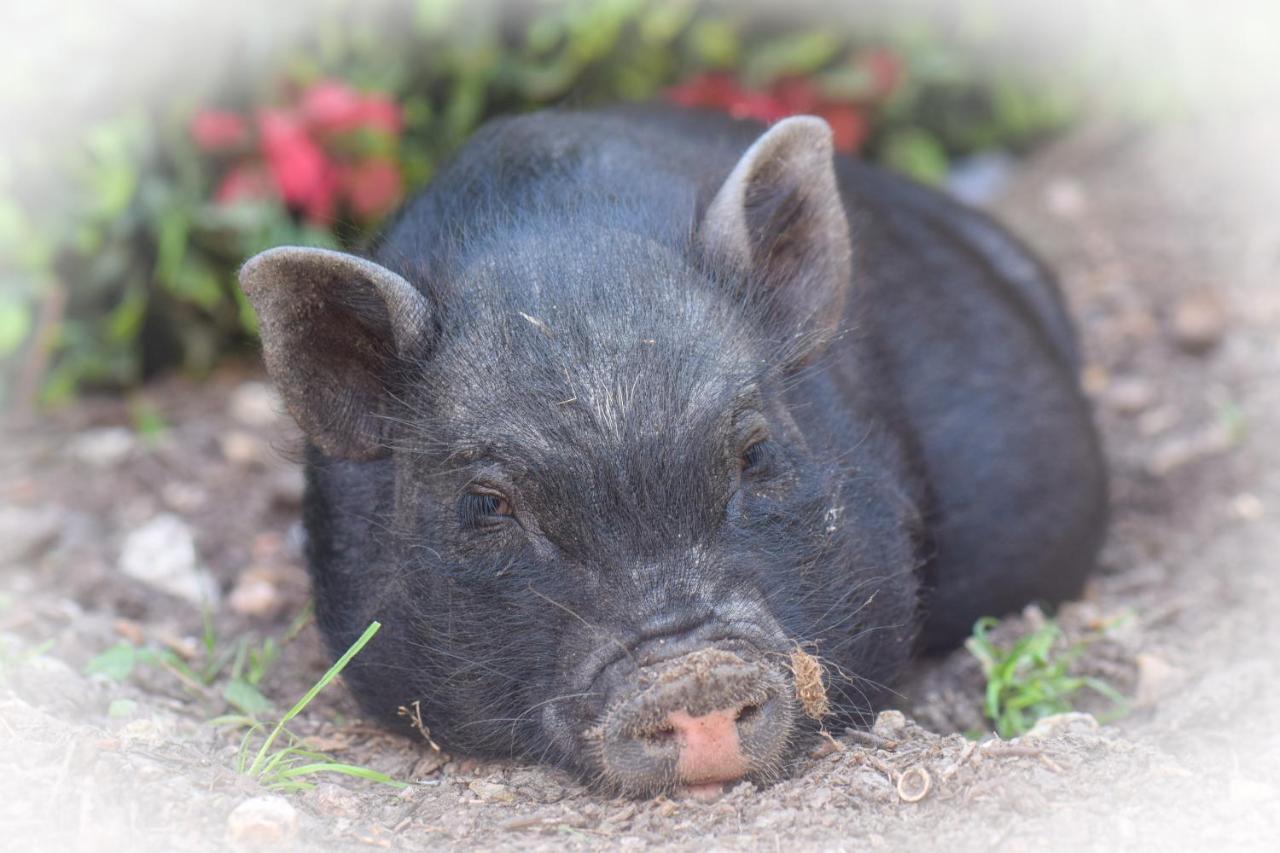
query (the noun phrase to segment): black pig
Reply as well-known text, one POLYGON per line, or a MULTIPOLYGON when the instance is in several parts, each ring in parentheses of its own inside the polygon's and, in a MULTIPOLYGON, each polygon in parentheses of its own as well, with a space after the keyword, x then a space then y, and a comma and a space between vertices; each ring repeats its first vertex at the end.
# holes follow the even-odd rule
POLYGON ((386 626, 345 674, 367 712, 401 727, 417 712, 435 739, 456 752, 517 756, 569 766, 602 788, 634 795, 778 776, 815 726, 797 697, 791 653, 801 648, 822 662, 831 724, 865 721, 914 650, 952 647, 979 616, 1075 596, 1094 563, 1106 522, 1104 470, 1090 413, 1078 387, 1074 333, 1050 274, 1019 244, 985 217, 898 177, 833 153, 829 128, 816 117, 793 117, 770 127, 657 107, 594 112, 549 112, 490 122, 398 217, 365 259, 319 249, 275 248, 248 261, 240 279, 259 316, 267 366, 309 441, 305 519, 319 625, 337 653, 376 618, 386 626))

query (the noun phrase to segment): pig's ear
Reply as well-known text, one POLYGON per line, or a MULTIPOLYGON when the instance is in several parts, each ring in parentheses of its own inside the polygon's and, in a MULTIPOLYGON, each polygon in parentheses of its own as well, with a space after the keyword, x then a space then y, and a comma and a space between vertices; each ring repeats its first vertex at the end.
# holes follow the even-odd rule
POLYGON ((825 121, 810 115, 783 119, 768 130, 744 154, 709 205, 699 233, 705 250, 749 273, 754 286, 764 291, 753 295, 766 301, 772 314, 781 314, 793 333, 805 335, 806 352, 825 343, 839 325, 851 275, 851 248, 848 223, 834 173, 832 131, 825 121))
POLYGON ((422 345, 428 323, 428 307, 425 297, 402 277, 378 264, 339 252, 311 248, 283 247, 261 252, 240 268, 240 285, 257 312, 266 365, 289 410, 309 438, 324 452, 339 457, 366 461, 386 454, 391 394, 388 385, 399 365, 422 345))

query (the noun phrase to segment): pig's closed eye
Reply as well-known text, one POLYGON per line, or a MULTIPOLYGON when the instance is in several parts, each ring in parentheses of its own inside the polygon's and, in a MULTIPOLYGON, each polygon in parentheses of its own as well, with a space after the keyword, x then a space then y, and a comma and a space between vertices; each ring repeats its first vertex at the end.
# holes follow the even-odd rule
POLYGON ((464 494, 461 498, 459 508, 459 517, 463 526, 472 527, 490 525, 502 522, 512 517, 510 502, 506 497, 496 492, 482 491, 474 491, 464 494))

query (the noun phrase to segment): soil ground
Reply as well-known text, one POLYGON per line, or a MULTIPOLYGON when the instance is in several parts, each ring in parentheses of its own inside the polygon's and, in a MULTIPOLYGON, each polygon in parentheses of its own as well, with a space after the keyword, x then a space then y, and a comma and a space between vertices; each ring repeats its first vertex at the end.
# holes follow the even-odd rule
MULTIPOLYGON (((169 381, 132 400, 89 401, 7 433, 0 448, 0 849, 205 850, 262 843, 276 849, 448 848, 917 849, 1269 849, 1280 835, 1280 587, 1280 174, 1273 165, 1280 125, 1234 121, 1140 131, 1092 126, 1048 148, 1023 167, 995 211, 1059 269, 1085 338, 1087 387, 1095 399, 1113 467, 1114 525, 1101 570, 1083 598, 1057 615, 1071 638, 1110 626, 1079 663, 1130 695, 1132 712, 1105 727, 1086 716, 1062 716, 1017 741, 973 743, 957 732, 980 726, 981 674, 966 652, 920 664, 901 688, 901 712, 883 713, 872 735, 846 733, 802 762, 794 776, 762 791, 745 782, 716 802, 600 800, 563 775, 535 767, 452 758, 360 722, 352 699, 335 683, 296 720, 292 729, 337 759, 378 769, 414 783, 403 791, 334 776, 313 791, 255 808, 241 804, 269 792, 234 772, 241 733, 209 723, 227 710, 218 680, 185 684, 164 667, 140 666, 123 681, 83 674, 87 663, 120 641, 170 648, 198 665, 202 616, 179 586, 187 533, 222 595, 212 620, 224 649, 240 637, 280 637, 304 606, 308 591, 297 553, 297 438, 256 374, 232 369, 199 386, 169 381), (173 577, 139 581, 122 570, 122 553, 149 543, 179 565, 173 577)), ((287 708, 328 665, 314 627, 306 626, 260 684, 277 708, 287 708)), ((999 631, 1011 637, 1041 618, 1035 611, 1005 620, 999 631)))

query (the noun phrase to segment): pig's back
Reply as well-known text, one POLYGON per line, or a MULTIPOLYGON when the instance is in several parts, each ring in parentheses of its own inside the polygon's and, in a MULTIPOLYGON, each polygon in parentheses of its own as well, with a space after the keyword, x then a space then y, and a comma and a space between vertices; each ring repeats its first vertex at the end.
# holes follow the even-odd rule
MULTIPOLYGON (((874 351, 875 396, 894 398, 896 427, 916 453, 916 474, 929 485, 925 509, 932 549, 925 578, 934 590, 922 638, 937 649, 957 643, 979 616, 1008 612, 1032 600, 1057 601, 1077 594, 1095 560, 1105 526, 1105 476, 1089 409, 1078 388, 1075 335, 1053 278, 1023 245, 986 217, 918 184, 843 156, 837 160, 838 179, 853 234, 855 277, 846 325, 855 333, 836 343, 825 364, 833 387, 854 388, 866 380, 866 345, 874 351)), ((519 217, 593 205, 615 225, 660 239, 687 239, 724 179, 764 126, 711 113, 647 106, 592 112, 542 112, 487 124, 388 231, 378 259, 394 267, 397 257, 425 258, 436 267, 450 264, 456 235, 483 231, 484 216, 519 217)), ((808 427, 819 444, 827 437, 821 417, 808 427)))
MULTIPOLYGON (((855 275, 846 326, 853 332, 827 359, 836 387, 853 387, 865 378, 866 343, 872 347, 877 395, 897 400, 907 445, 915 449, 917 471, 928 486, 925 510, 932 548, 925 572, 932 591, 922 635, 925 646, 944 649, 963 639, 979 616, 1006 613, 1034 600, 1054 602, 1077 595, 1100 547, 1106 521, 1105 472, 1089 408, 1078 386, 1078 351, 1073 327, 1053 276, 1019 241, 986 216, 908 180, 850 158, 839 157, 836 170, 854 241, 855 275)), ((764 128, 706 113, 632 107, 614 114, 639 123, 652 138, 663 170, 678 171, 697 190, 699 216, 742 153, 764 128)), ((824 429, 822 417, 811 428, 824 429)))

